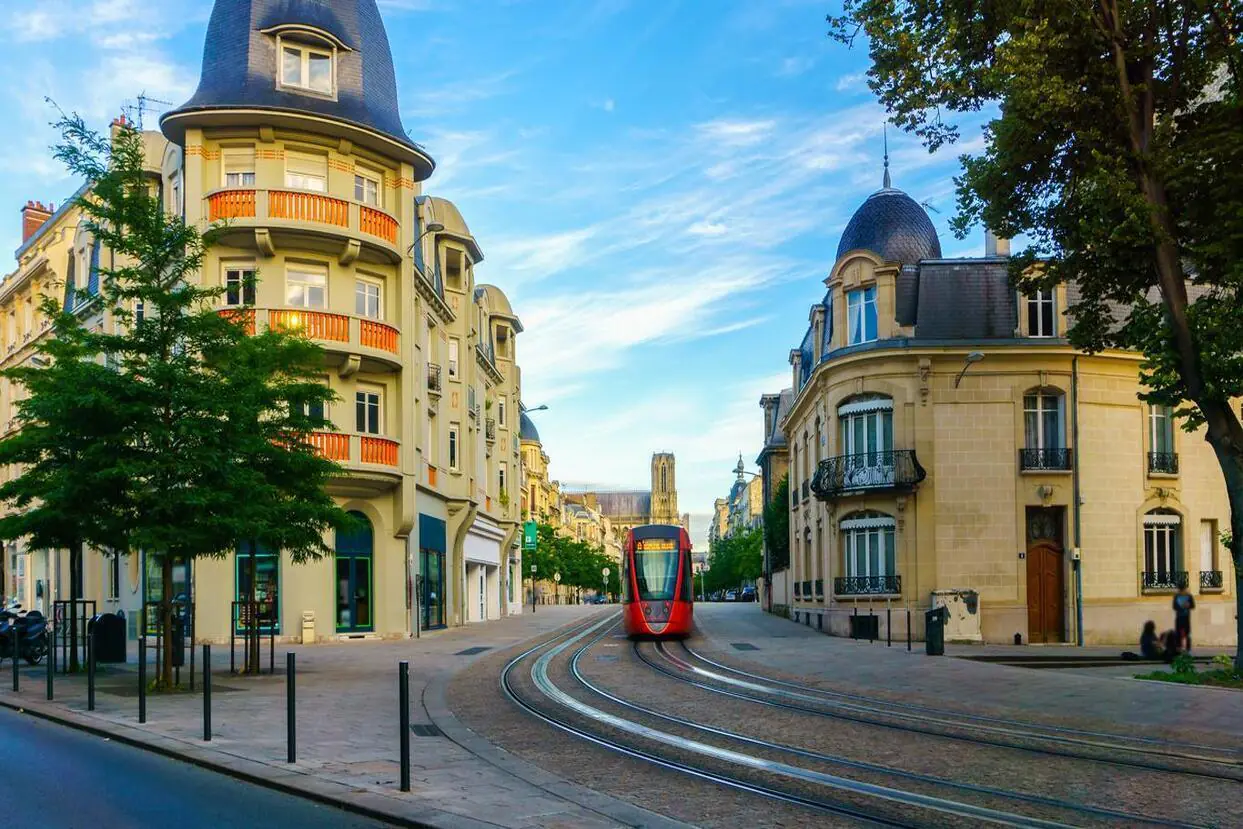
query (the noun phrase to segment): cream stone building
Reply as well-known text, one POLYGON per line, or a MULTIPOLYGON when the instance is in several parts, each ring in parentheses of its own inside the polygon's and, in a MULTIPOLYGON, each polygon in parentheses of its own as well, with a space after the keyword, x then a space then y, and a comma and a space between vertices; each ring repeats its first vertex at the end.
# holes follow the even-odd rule
MULTIPOLYGON (((328 539, 335 555, 296 566, 281 551, 260 551, 256 589, 264 627, 284 639, 311 641, 404 636, 428 629, 494 618, 519 609, 519 487, 523 477, 518 431, 520 384, 516 344, 522 325, 501 290, 475 280, 482 251, 454 204, 421 192, 435 165, 426 151, 407 136, 400 121, 391 53, 375 0, 323 4, 272 0, 217 0, 208 25, 201 81, 193 98, 161 117, 161 132, 144 132, 151 179, 166 208, 202 228, 225 221, 228 229, 207 255, 200 278, 224 289, 221 308, 256 331, 273 326, 300 329, 324 348, 323 380, 339 398, 325 413, 335 429, 314 435, 317 449, 344 467, 328 489, 341 506, 363 519, 365 530, 328 539)), ((24 360, 46 323, 25 308, 39 293, 71 287, 97 294, 99 258, 111 256, 83 234, 75 207, 52 211, 28 204, 17 269, 0 288, 0 313, 15 313, 18 321, 4 365, 24 360)), ((249 570, 241 556, 178 564, 175 591, 194 597, 198 639, 226 641, 236 624, 232 602, 249 591, 249 570)), ((124 562, 98 552, 87 555, 84 595, 108 608, 135 610, 161 593, 158 568, 136 555, 124 562)), ((68 599, 67 564, 28 551, 11 571, 22 573, 19 590, 68 599)), ((115 324, 89 299, 76 309, 89 326, 115 324)), ((1 422, 8 424, 15 389, 0 389, 1 422)))
MULTIPOLYGON (((760 405, 764 413, 763 447, 756 459, 763 479, 763 503, 769 505, 780 482, 788 475, 789 459, 788 447, 782 427, 794 399, 794 392, 791 387, 775 394, 766 394, 761 397, 760 405)), ((765 610, 772 610, 774 606, 788 607, 792 590, 788 563, 778 566, 779 562, 774 562, 766 536, 763 554, 760 600, 765 610)))
POLYGON ((713 512, 708 533, 709 544, 727 536, 729 524, 729 501, 725 498, 716 498, 713 503, 713 512))
POLYGON ((633 527, 649 524, 664 524, 682 526, 689 529, 689 516, 678 513, 678 500, 676 482, 676 459, 672 453, 654 453, 651 462, 651 490, 618 490, 584 491, 564 495, 567 501, 582 504, 609 517, 617 534, 622 537, 633 527))
MULTIPOLYGON (((855 609, 950 607, 949 637, 963 640, 1134 644, 1145 620, 1172 627, 1171 593, 1187 581, 1197 601, 1193 625, 1196 645, 1234 643, 1234 573, 1219 533, 1229 525, 1222 474, 1201 432, 1183 433, 1167 409, 1140 401, 1139 356, 1125 351, 1081 354, 1068 344, 1066 310, 1076 299, 1074 286, 1022 297, 1009 286, 1006 242, 989 237, 983 258, 944 259, 935 229, 920 205, 890 184, 887 170, 884 187, 861 205, 843 232, 822 300, 811 307, 805 339, 791 354, 793 398, 781 427, 790 454, 792 615, 808 624, 845 635, 855 609)), ((904 635, 905 614, 896 613, 895 635, 904 635)), ((917 636, 922 634, 922 612, 915 612, 917 636)), ((884 636, 885 612, 876 614, 884 636)))

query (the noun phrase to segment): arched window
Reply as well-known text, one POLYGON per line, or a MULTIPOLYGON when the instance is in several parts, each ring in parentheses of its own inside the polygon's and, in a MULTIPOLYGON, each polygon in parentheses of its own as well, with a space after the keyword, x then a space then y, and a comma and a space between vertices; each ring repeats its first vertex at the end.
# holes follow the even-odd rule
POLYGON ((1176 511, 1165 509, 1154 509, 1143 517, 1144 535, 1144 559, 1143 588, 1148 589, 1175 589, 1187 583, 1187 574, 1183 566, 1181 517, 1176 511))
POLYGON ((834 591, 839 595, 900 593, 896 564, 896 523, 893 517, 876 511, 863 511, 849 514, 841 520, 839 527, 842 536, 843 570, 845 577, 837 580, 834 591))

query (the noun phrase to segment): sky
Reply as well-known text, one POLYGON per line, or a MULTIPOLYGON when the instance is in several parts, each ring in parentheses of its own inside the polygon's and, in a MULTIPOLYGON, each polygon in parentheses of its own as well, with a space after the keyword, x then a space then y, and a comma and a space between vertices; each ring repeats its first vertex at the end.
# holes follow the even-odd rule
MULTIPOLYGON (((750 471, 763 442, 760 396, 790 386, 788 353, 799 344, 850 215, 881 184, 884 112, 866 86, 867 52, 828 40, 824 16, 840 9, 834 0, 379 0, 394 55, 401 112, 406 129, 438 162, 423 191, 457 203, 485 255, 476 279, 502 287, 526 328, 517 341, 525 405, 549 407, 532 415, 551 460, 550 474, 565 485, 647 489, 652 452, 675 452, 680 510, 692 514, 692 537, 702 544, 715 498, 727 495, 739 454, 750 471)), ((139 95, 177 105, 196 87, 211 0, 46 0, 9 12, 0 72, 0 103, 9 124, 0 147, 0 203, 12 211, 0 228, 0 248, 15 250, 20 241, 19 209, 28 199, 59 203, 76 189, 49 154, 54 102, 101 128, 139 95)), ((980 147, 979 121, 964 128, 962 143, 930 156, 916 139, 889 128, 892 183, 929 206, 946 256, 983 254, 983 231, 958 241, 949 230, 959 154, 980 147)))

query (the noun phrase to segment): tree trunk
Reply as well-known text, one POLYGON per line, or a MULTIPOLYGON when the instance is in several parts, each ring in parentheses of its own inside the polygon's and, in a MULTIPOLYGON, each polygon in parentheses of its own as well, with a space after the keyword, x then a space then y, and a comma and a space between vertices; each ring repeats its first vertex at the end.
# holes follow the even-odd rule
POLYGON ((69 567, 70 575, 70 658, 69 669, 70 673, 77 673, 81 668, 78 652, 79 643, 78 630, 78 603, 81 598, 81 590, 84 543, 79 541, 71 546, 69 567))
POLYGON ((173 688, 173 610, 172 606, 173 588, 173 561, 171 556, 164 554, 161 558, 162 589, 161 593, 160 616, 162 644, 160 665, 157 686, 165 690, 173 688))

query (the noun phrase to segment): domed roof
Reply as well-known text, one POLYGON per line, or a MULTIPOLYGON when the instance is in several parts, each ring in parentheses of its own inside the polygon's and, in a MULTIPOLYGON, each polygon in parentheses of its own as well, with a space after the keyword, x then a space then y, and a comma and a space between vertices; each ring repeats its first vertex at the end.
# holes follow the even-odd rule
POLYGON ((535 425, 524 411, 520 415, 520 428, 519 432, 520 440, 541 443, 540 437, 535 425))
POLYGON ((490 315, 505 319, 511 322, 520 334, 523 330, 521 322, 514 312, 510 303, 503 291, 495 285, 487 284, 480 284, 476 290, 476 299, 483 298, 487 309, 490 315))
POLYGON ((484 256, 478 244, 457 207, 450 201, 441 197, 424 195, 417 197, 420 203, 427 205, 427 218, 429 222, 438 222, 444 226, 443 235, 455 238, 467 245, 473 262, 477 264, 483 260, 484 256))
POLYGON ((161 117, 162 131, 174 143, 182 143, 189 124, 212 126, 240 125, 240 118, 270 126, 304 125, 307 116, 334 120, 345 126, 353 141, 412 163, 418 181, 429 177, 435 165, 430 156, 407 136, 400 119, 394 68, 388 38, 375 0, 216 0, 207 30, 200 83, 192 99, 161 117), (336 55, 334 95, 294 91, 278 84, 278 36, 332 48, 336 55), (253 110, 264 110, 266 116, 256 116, 253 110))
POLYGON ((937 232, 924 208, 901 190, 887 186, 869 196, 851 218, 840 239, 837 254, 839 260, 850 251, 860 249, 875 253, 886 261, 912 265, 924 259, 941 259, 941 249, 937 232))

